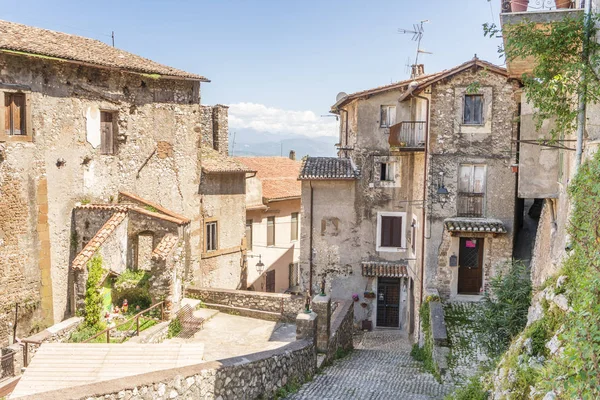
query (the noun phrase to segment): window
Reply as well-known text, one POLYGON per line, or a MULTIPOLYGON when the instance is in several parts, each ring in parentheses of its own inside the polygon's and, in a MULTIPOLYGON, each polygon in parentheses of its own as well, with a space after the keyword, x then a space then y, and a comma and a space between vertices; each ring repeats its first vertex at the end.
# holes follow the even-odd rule
POLYGON ((377 251, 404 251, 406 247, 406 239, 404 235, 406 228, 406 213, 402 212, 379 212, 377 218, 377 251))
POLYGON ((275 270, 270 270, 272 271, 267 271, 266 276, 266 292, 269 292, 274 293, 275 291, 275 270))
POLYGON ((381 108, 380 126, 383 127, 389 127, 393 125, 395 125, 396 121, 396 108, 397 107, 393 106, 382 105, 381 108))
POLYGON ((275 217, 268 217, 267 220, 267 246, 274 246, 275 244, 275 217))
POLYGON ((417 222, 415 218, 413 218, 411 226, 411 249, 414 255, 416 252, 416 238, 417 226, 417 222))
POLYGON ((483 124, 483 95, 465 95, 464 100, 463 123, 469 125, 479 125, 483 124))
POLYGON ((100 111, 101 126, 101 153, 109 155, 114 153, 114 139, 113 130, 114 126, 113 119, 114 116, 112 112, 104 111, 100 111))
POLYGON ((393 182, 394 180, 394 163, 383 162, 381 163, 380 164, 380 181, 388 181, 393 182))
POLYGON ((206 233, 205 252, 214 251, 218 249, 218 238, 217 222, 206 222, 206 233))
POLYGON ((298 239, 298 218, 299 214, 297 213, 292 213, 291 216, 291 241, 297 241, 298 239))
POLYGON ((246 245, 248 250, 252 250, 253 238, 253 220, 249 219, 251 220, 246 220, 245 230, 246 240, 246 245))
POLYGON ((26 135, 27 133, 26 129, 25 98, 25 94, 19 93, 4 93, 4 134, 12 136, 26 135))
POLYGON ((458 194, 457 199, 457 216, 472 217, 483 217, 484 213, 484 206, 486 171, 485 165, 461 164, 459 170, 458 194))

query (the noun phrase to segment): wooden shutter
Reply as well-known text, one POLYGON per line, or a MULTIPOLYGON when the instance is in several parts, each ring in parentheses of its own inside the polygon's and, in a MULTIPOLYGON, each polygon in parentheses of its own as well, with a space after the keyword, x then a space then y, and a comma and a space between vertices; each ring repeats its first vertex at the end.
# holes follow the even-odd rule
POLYGON ((275 244, 275 217, 268 217, 267 222, 267 245, 270 246, 274 246, 275 244))
POLYGON ((25 124, 25 94, 12 94, 12 135, 26 135, 25 124))
POLYGON ((3 128, 6 135, 10 135, 11 133, 11 113, 12 95, 8 93, 4 95, 4 128, 3 128))
POLYGON ((293 241, 298 240, 298 213, 292 213, 291 216, 291 240, 293 241))
POLYGON ((245 227, 246 233, 246 245, 248 250, 252 250, 253 232, 253 220, 246 220, 246 229, 245 227))
POLYGON ((113 129, 113 113, 101 111, 101 154, 114 154, 113 129))
POLYGON ((392 225, 392 234, 391 247, 402 247, 402 217, 391 217, 392 219, 391 223, 392 225))
POLYGON ((398 216, 381 216, 381 240, 380 247, 402 247, 402 217, 398 216))

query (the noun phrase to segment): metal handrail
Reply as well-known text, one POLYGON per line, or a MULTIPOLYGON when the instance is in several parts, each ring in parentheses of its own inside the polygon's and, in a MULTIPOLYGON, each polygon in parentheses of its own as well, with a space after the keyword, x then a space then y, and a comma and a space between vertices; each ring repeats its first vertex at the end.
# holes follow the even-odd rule
POLYGON ((95 335, 89 338, 81 343, 87 343, 91 341, 104 334, 106 334, 106 342, 110 344, 110 331, 113 330, 130 322, 134 319, 136 319, 136 336, 139 336, 139 317, 143 314, 161 305, 161 321, 165 320, 164 319, 164 301, 156 304, 136 314, 127 320, 115 326, 109 327, 95 335))
POLYGON ((427 121, 404 121, 390 127, 389 143, 391 146, 413 148, 424 148, 425 144, 425 132, 427 121))

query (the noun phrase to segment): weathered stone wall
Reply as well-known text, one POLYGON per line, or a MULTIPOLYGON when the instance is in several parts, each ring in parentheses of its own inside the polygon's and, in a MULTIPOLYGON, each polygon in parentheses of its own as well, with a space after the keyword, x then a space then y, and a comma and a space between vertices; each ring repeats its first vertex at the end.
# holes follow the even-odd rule
POLYGON ((285 320, 294 321, 298 313, 304 309, 304 296, 285 294, 261 292, 236 290, 205 288, 195 288, 187 287, 185 296, 199 299, 206 303, 220 305, 237 308, 242 308, 278 314, 285 320))
MULTIPOLYGON (((7 87, 20 88, 29 98, 27 105, 33 135, 31 141, 3 143, 0 165, 0 185, 2 193, 0 204, 0 238, 4 243, 0 248, 0 263, 9 266, 1 284, 12 289, 0 294, 2 304, 26 303, 41 304, 43 312, 36 323, 33 312, 23 313, 27 320, 20 327, 25 334, 31 325, 46 324, 61 320, 69 314, 67 300, 70 253, 71 211, 78 201, 109 202, 117 198, 118 190, 125 190, 162 205, 191 219, 190 250, 191 271, 199 270, 201 247, 200 198, 198 194, 200 175, 198 149, 202 141, 212 144, 215 131, 212 123, 213 111, 220 121, 217 130, 220 143, 226 135, 226 109, 200 106, 199 82, 158 78, 43 59, 3 53, 0 57, 0 93, 7 87), (88 125, 90 112, 111 111, 115 117, 115 154, 101 155, 97 134, 88 125)), ((0 341, 6 341, 7 310, 3 310, 0 317, 0 341)))
POLYGON ((467 70, 433 86, 431 101, 430 157, 428 171, 429 176, 428 195, 431 200, 431 238, 426 243, 426 258, 425 285, 437 288, 443 298, 457 294, 458 268, 449 266, 449 257, 453 254, 458 255, 459 238, 450 236, 443 224, 445 218, 457 216, 458 173, 461 164, 486 164, 486 178, 484 216, 501 220, 509 232, 495 236, 487 235, 484 239, 481 235, 464 234, 469 237, 481 237, 484 241, 484 260, 483 287, 512 256, 515 211, 516 177, 509 167, 513 161, 511 140, 516 139, 517 132, 515 119, 517 105, 514 94, 516 87, 503 76, 485 71, 467 70), (462 99, 468 85, 474 82, 480 83, 479 93, 484 96, 484 124, 480 126, 462 125, 462 99), (444 184, 449 193, 444 204, 437 194, 440 172, 444 177, 444 184))
POLYGON ((22 397, 23 400, 52 400, 57 399, 114 400, 126 398, 132 400, 151 399, 155 400, 172 399, 230 399, 234 400, 245 399, 272 398, 278 389, 292 382, 301 383, 312 377, 316 370, 316 351, 311 341, 304 340, 294 342, 279 349, 185 367, 155 372, 81 386, 74 388, 43 393, 22 397))
POLYGON ((331 320, 330 331, 330 335, 325 362, 330 362, 334 360, 339 350, 346 351, 353 349, 354 315, 353 301, 344 300, 346 301, 339 301, 337 307, 333 313, 331 320))

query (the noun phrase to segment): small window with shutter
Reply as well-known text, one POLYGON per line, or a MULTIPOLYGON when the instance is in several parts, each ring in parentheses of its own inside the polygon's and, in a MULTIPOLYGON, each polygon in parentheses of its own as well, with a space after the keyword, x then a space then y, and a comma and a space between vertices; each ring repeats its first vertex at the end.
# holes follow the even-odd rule
POLYGON ((405 235, 406 225, 406 213, 400 212, 378 212, 377 241, 377 251, 406 251, 406 240, 405 235))
POLYGON ((4 93, 4 133, 8 136, 19 136, 27 134, 26 127, 25 100, 25 94, 21 93, 4 93))
POLYGON ((110 155, 114 154, 114 121, 116 120, 114 112, 106 111, 100 111, 101 123, 101 153, 103 154, 110 155))

